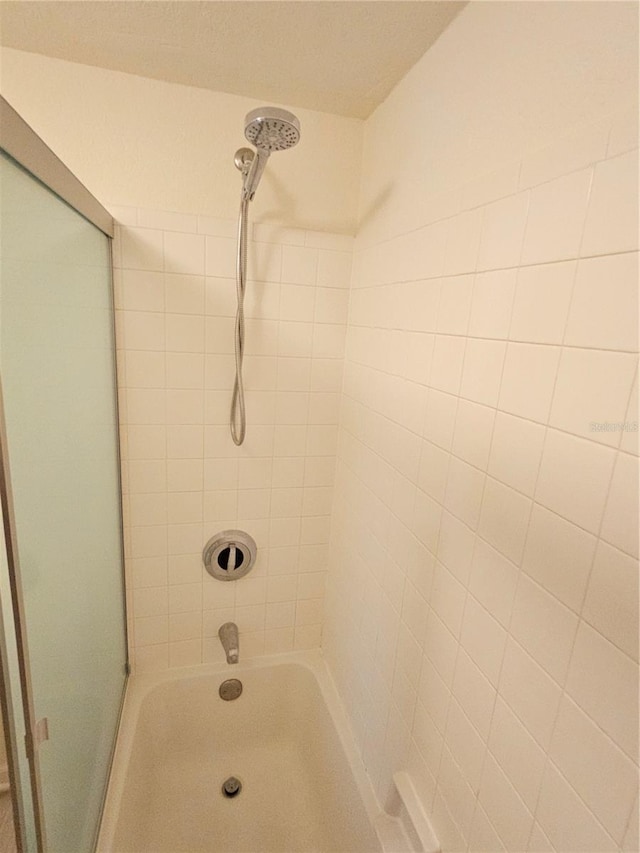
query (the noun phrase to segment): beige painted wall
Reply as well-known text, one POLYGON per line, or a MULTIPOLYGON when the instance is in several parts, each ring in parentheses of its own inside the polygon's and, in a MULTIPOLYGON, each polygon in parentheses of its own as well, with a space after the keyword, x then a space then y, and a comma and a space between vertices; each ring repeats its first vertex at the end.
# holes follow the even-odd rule
MULTIPOLYGON (((232 162, 235 151, 244 144, 244 116, 260 104, 251 99, 143 78, 4 48, 0 55, 0 92, 70 168, 103 203, 203 215, 227 219, 235 216, 239 200, 240 178, 232 162)), ((252 207, 254 221, 293 225, 298 228, 355 234, 362 121, 308 110, 295 109, 302 126, 301 142, 293 150, 273 154, 252 207)))

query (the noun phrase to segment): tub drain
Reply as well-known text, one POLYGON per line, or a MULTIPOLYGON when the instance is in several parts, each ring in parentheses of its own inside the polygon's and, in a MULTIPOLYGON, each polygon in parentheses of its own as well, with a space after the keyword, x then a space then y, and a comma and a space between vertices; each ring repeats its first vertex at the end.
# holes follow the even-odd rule
POLYGON ((242 788, 242 783, 235 777, 232 776, 225 780, 222 786, 222 792, 225 797, 230 798, 236 797, 240 792, 242 788))
POLYGON ((237 699, 242 694, 243 688, 242 682, 237 679, 227 679, 219 686, 219 696, 226 701, 231 701, 237 699))

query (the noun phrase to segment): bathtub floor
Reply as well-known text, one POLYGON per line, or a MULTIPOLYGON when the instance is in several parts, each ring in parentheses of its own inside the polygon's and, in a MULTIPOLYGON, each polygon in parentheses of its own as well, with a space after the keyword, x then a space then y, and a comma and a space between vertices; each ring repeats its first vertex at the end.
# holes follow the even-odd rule
POLYGON ((233 853, 321 853, 370 853, 381 850, 373 832, 365 838, 355 837, 349 814, 335 807, 336 791, 327 791, 310 770, 297 745, 280 741, 257 748, 254 743, 249 750, 203 762, 198 767, 190 762, 178 767, 174 764, 160 769, 154 781, 155 794, 147 796, 142 816, 138 810, 136 838, 129 836, 124 845, 116 840, 116 850, 140 853, 160 853, 166 851, 233 853), (244 787, 236 798, 228 799, 221 794, 221 784, 230 775, 238 776, 244 787), (188 808, 177 809, 176 803, 189 803, 188 808))

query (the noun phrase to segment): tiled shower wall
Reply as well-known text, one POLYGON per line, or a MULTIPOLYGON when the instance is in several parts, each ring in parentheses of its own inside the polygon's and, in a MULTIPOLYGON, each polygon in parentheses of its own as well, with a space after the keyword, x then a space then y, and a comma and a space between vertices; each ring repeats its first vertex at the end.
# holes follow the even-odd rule
POLYGON ((138 670, 221 660, 218 626, 231 618, 241 630, 241 654, 250 655, 318 647, 320 638, 351 263, 353 239, 338 235, 254 225, 249 251, 246 314, 245 383, 248 426, 245 443, 237 449, 230 436, 228 422, 234 371, 235 273, 235 222, 179 214, 111 207, 120 224, 114 249, 125 521, 126 568, 130 619, 130 642, 138 670), (214 580, 204 570, 200 556, 205 542, 216 533, 229 527, 247 530, 258 543, 258 562, 250 575, 233 584, 214 580))
MULTIPOLYGON (((638 469, 637 345, 638 321, 637 115, 633 112, 574 129, 573 133, 425 204, 420 227, 356 242, 323 646, 347 708, 369 774, 384 802, 395 770, 408 768, 445 851, 637 851, 638 469)), ((408 150, 409 162, 419 162, 419 152, 408 150)), ((376 141, 376 123, 364 132, 376 141)))

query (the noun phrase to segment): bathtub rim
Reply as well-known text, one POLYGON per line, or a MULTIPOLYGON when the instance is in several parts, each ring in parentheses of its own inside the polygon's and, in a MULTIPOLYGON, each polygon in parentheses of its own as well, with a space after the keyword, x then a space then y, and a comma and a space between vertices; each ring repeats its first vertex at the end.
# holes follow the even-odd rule
POLYGON ((157 687, 178 681, 212 677, 240 677, 244 673, 288 665, 297 665, 311 672, 314 676, 350 768, 371 827, 377 838, 382 852, 394 850, 408 850, 407 837, 398 821, 385 812, 379 803, 372 783, 363 765, 352 730, 331 674, 320 650, 307 650, 249 658, 233 665, 220 662, 184 667, 170 668, 155 672, 132 673, 129 677, 117 736, 116 745, 96 849, 96 853, 113 853, 113 844, 133 741, 142 705, 147 696, 157 687))

